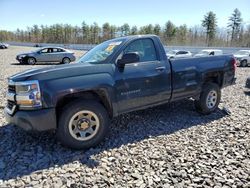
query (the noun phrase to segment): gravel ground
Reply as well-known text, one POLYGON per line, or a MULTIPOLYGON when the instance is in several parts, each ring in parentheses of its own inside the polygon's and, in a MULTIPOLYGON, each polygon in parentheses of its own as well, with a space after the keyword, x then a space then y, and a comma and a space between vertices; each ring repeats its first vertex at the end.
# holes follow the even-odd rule
MULTIPOLYGON (((16 127, 6 123, 3 116, 3 109, 0 110, 0 187, 107 187, 250 187, 250 93, 245 91, 244 85, 246 79, 250 74, 250 68, 237 68, 237 84, 231 87, 225 88, 222 93, 222 100, 218 110, 211 115, 203 116, 195 112, 192 101, 187 100, 127 114, 115 118, 112 122, 110 135, 99 147, 85 151, 75 151, 63 148, 56 141, 52 132, 33 135, 28 134, 16 127), (231 111, 231 115, 227 115, 222 108, 226 106, 231 111)), ((33 67, 25 65, 16 65, 15 55, 23 51, 31 50, 33 48, 19 47, 10 47, 10 49, 0 51, 0 104, 5 105, 6 78, 15 73, 33 67)), ((34 67, 43 67, 52 65, 37 65, 34 67)), ((84 52, 76 51, 78 57, 84 52)))

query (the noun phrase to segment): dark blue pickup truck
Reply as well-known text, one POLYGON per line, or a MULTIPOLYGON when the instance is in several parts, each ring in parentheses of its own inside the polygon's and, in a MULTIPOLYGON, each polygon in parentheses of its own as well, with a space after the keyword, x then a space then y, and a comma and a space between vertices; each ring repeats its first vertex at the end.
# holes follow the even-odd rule
POLYGON ((61 143, 66 146, 77 149, 89 148, 95 146, 103 140, 109 129, 110 119, 120 114, 128 112, 155 106, 186 98, 194 98, 196 110, 203 114, 208 114, 212 112, 217 108, 220 101, 221 93, 221 88, 234 84, 235 80, 235 72, 236 62, 232 55, 227 55, 173 60, 169 61, 159 37, 152 35, 140 35, 113 39, 105 42, 92 49, 79 59, 77 63, 68 65, 63 65, 46 68, 28 70, 10 77, 8 81, 7 105, 5 109, 6 120, 10 123, 15 124, 28 131, 33 130, 40 131, 51 130, 55 130, 58 138, 61 143))

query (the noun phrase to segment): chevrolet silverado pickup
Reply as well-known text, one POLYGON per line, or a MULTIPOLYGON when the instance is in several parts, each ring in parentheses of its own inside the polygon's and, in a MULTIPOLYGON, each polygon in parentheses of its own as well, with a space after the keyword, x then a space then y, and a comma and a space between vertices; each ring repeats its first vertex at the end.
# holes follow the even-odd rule
POLYGON ((203 114, 209 114, 216 110, 220 101, 221 93, 221 89, 235 83, 235 76, 236 60, 230 55, 225 55, 209 57, 204 57, 184 59, 168 60, 163 46, 159 38, 154 35, 137 35, 118 38, 103 42, 85 54, 75 64, 55 66, 39 69, 33 69, 11 76, 8 81, 7 104, 5 108, 5 115, 8 122, 16 125, 28 131, 40 131, 53 130, 61 143, 65 146, 77 149, 84 149, 96 146, 102 141, 109 131, 110 119, 121 114, 179 100, 186 98, 193 98, 195 107, 197 111, 203 114))

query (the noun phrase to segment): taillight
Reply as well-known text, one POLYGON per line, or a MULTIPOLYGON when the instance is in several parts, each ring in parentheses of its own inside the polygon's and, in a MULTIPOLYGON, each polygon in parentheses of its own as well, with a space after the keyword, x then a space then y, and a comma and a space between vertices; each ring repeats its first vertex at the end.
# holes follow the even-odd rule
POLYGON ((235 71, 237 66, 237 62, 235 58, 233 58, 232 62, 234 72, 235 71))

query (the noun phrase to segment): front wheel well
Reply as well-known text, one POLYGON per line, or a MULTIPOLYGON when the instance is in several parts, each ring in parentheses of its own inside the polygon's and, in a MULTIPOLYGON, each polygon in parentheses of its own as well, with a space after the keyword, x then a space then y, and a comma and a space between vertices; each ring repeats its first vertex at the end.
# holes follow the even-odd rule
POLYGON ((66 56, 62 58, 62 61, 67 58, 68 59, 71 61, 71 58, 67 56, 66 56))
POLYGON ((65 96, 57 102, 56 107, 56 113, 57 117, 59 117, 62 111, 65 106, 73 101, 81 99, 84 100, 92 100, 97 101, 102 104, 107 111, 111 119, 113 116, 113 110, 111 105, 108 99, 108 97, 105 91, 103 90, 96 90, 94 91, 87 91, 70 94, 69 94, 65 96))
POLYGON ((37 63, 37 59, 35 57, 31 56, 26 56, 25 59, 25 61, 28 61, 29 58, 34 58, 37 63))

